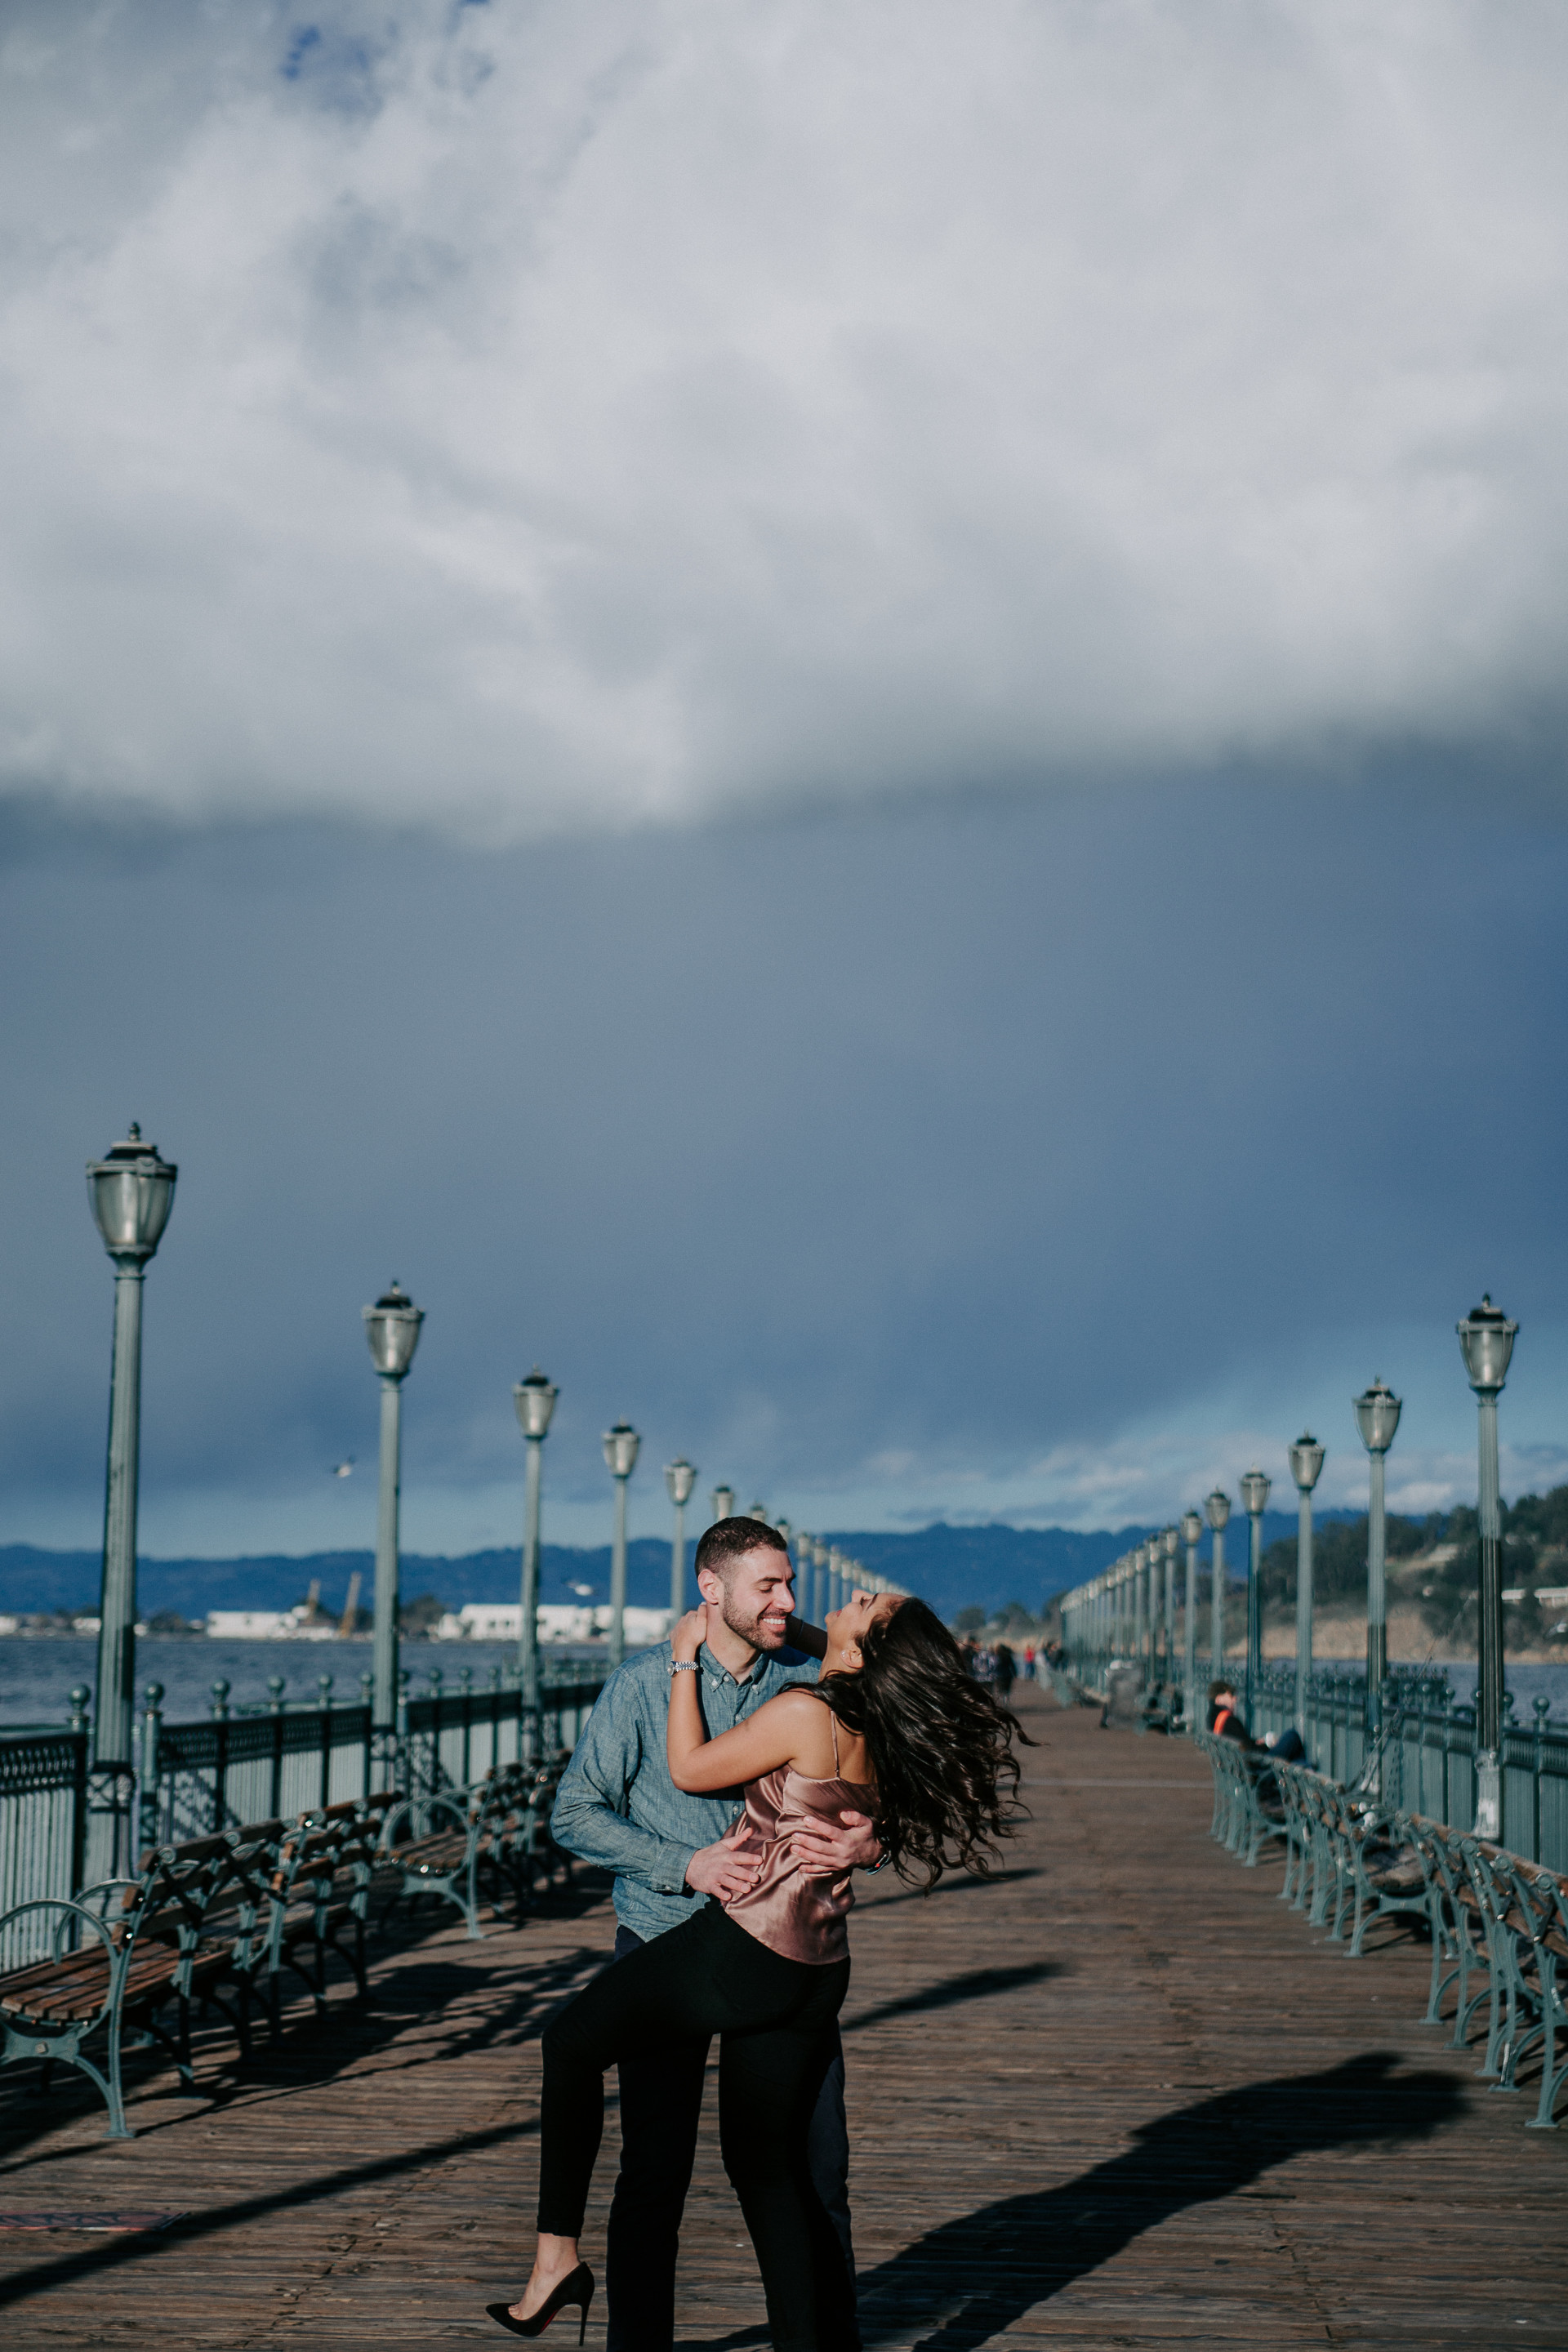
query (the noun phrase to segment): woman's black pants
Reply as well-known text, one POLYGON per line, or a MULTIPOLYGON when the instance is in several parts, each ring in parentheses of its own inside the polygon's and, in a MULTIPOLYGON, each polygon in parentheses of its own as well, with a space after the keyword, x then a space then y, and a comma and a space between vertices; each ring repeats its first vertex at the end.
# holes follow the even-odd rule
POLYGON ((551 2022, 544 2034, 539 2229, 578 2238, 603 2129, 603 2074, 609 2065, 664 2041, 721 2034, 720 2109, 721 2152, 759 2260, 775 2352, 837 2352, 858 2342, 853 2289, 837 2233, 812 2185, 806 2152, 807 2128, 833 2049, 830 2030, 847 1990, 849 1962, 808 1965, 776 1955, 711 1904, 603 1972, 551 2022))

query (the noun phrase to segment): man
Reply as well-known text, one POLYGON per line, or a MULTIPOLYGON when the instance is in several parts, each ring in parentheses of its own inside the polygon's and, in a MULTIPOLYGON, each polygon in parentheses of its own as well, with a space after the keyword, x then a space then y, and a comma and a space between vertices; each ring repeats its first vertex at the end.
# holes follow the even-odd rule
POLYGON ((1209 1686, 1210 1731, 1212 1736, 1231 1739, 1248 1750, 1258 1746, 1240 1713, 1236 1691, 1225 1680, 1215 1680, 1209 1686))
MULTIPOLYGON (((671 1654, 668 1642, 625 1663, 605 1686, 562 1781, 552 1820, 552 1835, 567 1851, 615 1874, 616 1958, 689 1918, 694 1906, 744 1892, 755 1874, 731 1834, 740 1796, 693 1797, 674 1790, 665 1752, 671 1654)), ((608 2352, 667 2352, 673 2342, 675 2272, 681 2215, 694 2160, 708 2042, 668 2043, 618 2067, 623 2154, 609 2220, 606 2269, 608 2352)), ((793 1569, 784 1538, 763 1521, 734 1516, 710 1528, 698 1545, 695 1568, 709 1627, 699 1657, 701 1707, 710 1738, 730 1729, 788 1684, 816 1680, 826 1636, 794 1620, 793 1569)), ((852 2276, 842 2049, 827 2072, 810 2132, 813 2183, 843 2242, 852 2276)), ((882 1855, 871 1822, 846 1811, 842 1834, 802 1835, 798 1850, 826 1875, 879 1864, 882 1855)))
POLYGON ((1254 1739, 1241 1713, 1236 1691, 1229 1683, 1216 1680, 1209 1685, 1210 1729, 1213 1736, 1232 1739, 1247 1749, 1268 1753, 1273 1759, 1292 1762, 1303 1759, 1305 1752, 1300 1736, 1292 1725, 1277 1734, 1265 1735, 1261 1742, 1254 1739))

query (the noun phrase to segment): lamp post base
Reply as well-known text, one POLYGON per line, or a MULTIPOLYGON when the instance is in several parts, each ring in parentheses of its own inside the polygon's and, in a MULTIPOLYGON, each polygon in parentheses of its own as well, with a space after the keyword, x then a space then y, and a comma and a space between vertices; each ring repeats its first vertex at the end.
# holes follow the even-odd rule
POLYGON ((1500 1843, 1502 1835, 1502 1799, 1500 1755, 1498 1749, 1479 1749, 1476 1756, 1477 1802, 1474 1832, 1479 1838, 1500 1843))

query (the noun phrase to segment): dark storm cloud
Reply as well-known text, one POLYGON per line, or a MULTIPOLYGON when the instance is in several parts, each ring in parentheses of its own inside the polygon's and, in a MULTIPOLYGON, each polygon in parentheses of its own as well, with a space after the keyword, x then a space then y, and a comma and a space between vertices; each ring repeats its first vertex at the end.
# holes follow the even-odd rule
POLYGON ((16 1016, 3 1206, 16 1252, 0 1407, 10 1491, 92 1494, 100 1471, 108 1280, 79 1190, 79 1162, 136 1116, 183 1168, 176 1213, 150 1282, 147 1458, 150 1492, 324 1493, 326 1465, 366 1438, 374 1396, 357 1309, 395 1272, 430 1310, 408 1411, 410 1493, 516 1479, 509 1384, 538 1356, 563 1386, 552 1491, 599 1497, 598 1431, 624 1411, 647 1431, 650 1471, 679 1449, 773 1496, 838 1488, 896 1508, 1021 1501, 1089 1518, 1134 1496, 1167 1509, 1217 1444, 1289 1436, 1329 1381, 1337 1474, 1351 1472, 1345 1398, 1379 1367, 1448 1399, 1443 1420, 1413 1404, 1396 1475, 1466 1442, 1468 1408, 1450 1325, 1486 1279, 1524 1319, 1511 1433, 1553 1433, 1540 1400, 1568 1283, 1558 1187, 1568 841, 1552 820, 1386 778, 1370 787, 1083 794, 477 856, 314 832, 169 842, 132 856, 33 845, 5 877, 0 981, 16 1016))

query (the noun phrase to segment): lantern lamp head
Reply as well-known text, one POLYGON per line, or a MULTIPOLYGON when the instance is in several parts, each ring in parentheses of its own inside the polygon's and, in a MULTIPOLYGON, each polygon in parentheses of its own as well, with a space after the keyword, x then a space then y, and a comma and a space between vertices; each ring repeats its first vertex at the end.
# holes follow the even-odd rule
POLYGON ((395 1279, 374 1305, 362 1310, 367 1339, 375 1369, 383 1378, 401 1381, 411 1365, 424 1316, 395 1279))
POLYGON ((1457 1326, 1469 1383, 1479 1397, 1495 1396, 1504 1387, 1518 1325, 1494 1307, 1488 1293, 1470 1315, 1457 1326))
POLYGON ((1205 1510, 1209 1527, 1216 1532, 1223 1529, 1227 1524, 1231 1507, 1229 1497, 1224 1491, 1216 1487, 1205 1500, 1205 1510))
POLYGON ((629 1479, 635 1467, 640 1445, 640 1435, 623 1419, 604 1433, 603 1444, 605 1458, 612 1475, 618 1479, 629 1479))
POLYGON ((536 1364, 529 1376, 513 1386, 514 1403, 520 1426, 525 1438, 542 1442, 548 1431, 559 1391, 536 1364))
POLYGON ((1371 1454, 1385 1454, 1394 1441, 1402 1410, 1402 1402, 1381 1379, 1375 1379, 1369 1389, 1352 1402, 1362 1442, 1371 1454))
POLYGON ((89 1204, 106 1249, 112 1258, 140 1264, 153 1257, 167 1222, 178 1173, 177 1167, 163 1160, 155 1147, 143 1143, 138 1124, 132 1125, 125 1139, 113 1145, 102 1161, 87 1163, 89 1204))
POLYGON ((1290 1467, 1294 1480, 1300 1493, 1306 1495, 1312 1491, 1321 1475, 1327 1449, 1317 1442, 1310 1431, 1305 1431, 1289 1449, 1290 1467))

